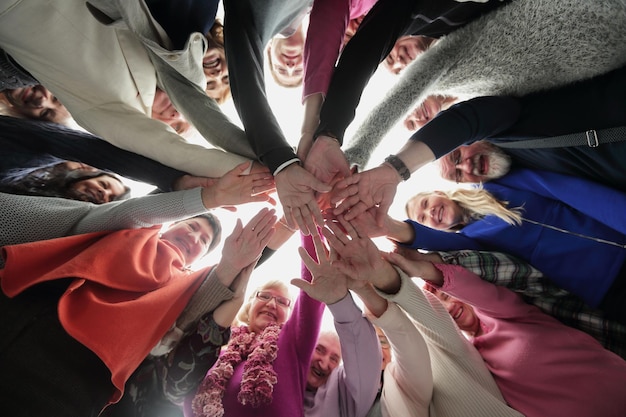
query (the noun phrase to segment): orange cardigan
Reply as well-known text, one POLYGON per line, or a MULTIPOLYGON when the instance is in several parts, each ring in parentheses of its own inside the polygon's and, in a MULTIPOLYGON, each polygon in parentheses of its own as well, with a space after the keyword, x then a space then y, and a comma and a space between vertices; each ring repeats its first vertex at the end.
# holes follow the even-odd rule
POLYGON ((13 297, 37 283, 71 277, 75 278, 60 299, 58 309, 61 324, 70 335, 97 354, 112 373, 111 380, 116 389, 111 401, 116 402, 121 398, 126 380, 176 320, 195 291, 208 273, 208 268, 194 272, 184 270, 181 253, 175 247, 159 238, 159 227, 138 229, 111 232, 100 232, 3 247, 3 253, 6 263, 4 270, 0 270, 0 285, 7 296, 13 297))

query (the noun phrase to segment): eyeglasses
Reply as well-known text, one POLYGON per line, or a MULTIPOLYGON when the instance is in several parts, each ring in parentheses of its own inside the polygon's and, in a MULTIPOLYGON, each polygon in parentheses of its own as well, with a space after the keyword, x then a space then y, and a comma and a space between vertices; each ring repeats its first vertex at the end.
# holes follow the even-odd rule
POLYGON ((273 299, 275 299, 277 304, 282 307, 289 307, 292 301, 288 298, 280 296, 275 296, 271 293, 266 291, 259 291, 255 294, 256 298, 266 303, 268 303, 273 299))

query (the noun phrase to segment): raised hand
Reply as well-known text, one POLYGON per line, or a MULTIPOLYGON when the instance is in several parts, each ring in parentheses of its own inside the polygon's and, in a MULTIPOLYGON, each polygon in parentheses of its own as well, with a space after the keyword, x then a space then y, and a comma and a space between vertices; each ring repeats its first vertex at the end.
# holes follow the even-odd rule
POLYGON ((279 199, 283 207, 285 219, 289 227, 293 229, 299 228, 303 234, 308 235, 312 233, 316 233, 316 224, 323 225, 323 219, 315 196, 315 192, 329 192, 331 187, 315 178, 313 175, 295 163, 290 165, 275 176, 275 181, 279 199))
POLYGON ((250 162, 246 162, 239 165, 225 174, 224 176, 214 181, 205 188, 203 188, 202 197, 205 207, 210 208, 223 207, 232 211, 237 209, 231 206, 252 202, 268 202, 275 205, 275 200, 268 194, 275 190, 274 180, 268 170, 261 170, 255 173, 245 174, 250 165, 250 162))
POLYGON ((373 207, 379 208, 376 218, 378 225, 382 227, 384 220, 384 216, 387 214, 395 196, 398 184, 402 181, 400 177, 393 167, 388 166, 384 164, 378 167, 348 177, 336 184, 333 190, 333 199, 330 201, 334 204, 339 204, 335 210, 335 214, 339 214, 344 213, 346 220, 350 221, 367 210, 373 207))
POLYGON ((220 273, 236 276, 245 268, 258 260, 263 250, 274 233, 274 228, 277 218, 273 209, 263 208, 259 213, 252 218, 244 228, 241 221, 242 220, 238 219, 232 233, 225 241, 220 262, 217 267, 220 273))
POLYGON ((295 279, 291 280, 291 284, 306 292, 309 296, 317 300, 326 304, 332 304, 338 302, 348 294, 347 277, 334 266, 337 260, 337 257, 334 251, 327 251, 319 235, 315 234, 313 237, 318 262, 311 258, 304 248, 300 247, 299 252, 300 256, 314 278, 310 283, 301 279, 295 279))

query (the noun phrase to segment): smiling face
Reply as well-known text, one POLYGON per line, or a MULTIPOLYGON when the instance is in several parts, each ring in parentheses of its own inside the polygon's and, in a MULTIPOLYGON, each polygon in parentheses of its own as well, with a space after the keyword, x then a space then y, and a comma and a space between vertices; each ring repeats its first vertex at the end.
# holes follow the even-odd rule
POLYGON ((451 230, 456 226, 464 224, 464 213, 460 206, 440 192, 433 192, 432 194, 420 195, 410 200, 407 206, 409 218, 425 226, 439 230, 451 230))
POLYGON ((404 125, 408 130, 413 131, 417 130, 422 127, 436 116, 440 112, 450 107, 456 100, 455 98, 447 96, 437 95, 431 95, 424 100, 421 105, 415 108, 404 120, 404 125))
POLYGON ((314 391, 326 383, 330 375, 333 371, 341 363, 341 346, 337 335, 329 332, 322 332, 319 337, 317 344, 311 358, 310 366, 307 378, 307 390, 314 391))
POLYGON ((220 104, 226 99, 230 93, 229 73, 225 55, 224 49, 216 47, 207 49, 207 50, 203 58, 203 70, 206 78, 207 84, 205 89, 208 96, 214 99, 220 104))
POLYGON ((126 190, 123 184, 118 180, 108 175, 103 175, 96 177, 75 182, 70 187, 79 200, 99 204, 107 203, 126 193, 126 190))
POLYGON ((182 134, 188 131, 190 127, 189 123, 187 123, 183 116, 175 109, 168 96, 163 90, 157 88, 156 90, 152 108, 152 113, 151 117, 154 119, 159 120, 171 126, 177 133, 182 134))
POLYGON ((41 85, 36 85, 10 90, 5 90, 3 94, 10 105, 13 111, 25 118, 36 120, 48 121, 58 123, 63 123, 71 116, 65 107, 51 92, 41 85))
POLYGON ((395 74, 399 74, 407 66, 429 47, 435 40, 435 39, 423 36, 401 36, 396 42, 393 48, 386 58, 383 62, 385 67, 391 72, 395 74))
POLYGON ((280 38, 276 37, 272 39, 268 52, 270 61, 270 68, 274 78, 280 85, 287 86, 296 86, 301 84, 303 77, 303 54, 305 38, 302 27, 299 27, 293 35, 287 38, 280 38))
POLYGON ((438 161, 442 178, 459 183, 473 183, 482 182, 501 177, 510 171, 511 159, 504 151, 490 143, 485 141, 479 141, 471 144, 461 146, 440 158, 438 161))
POLYGON ((167 241, 176 247, 183 255, 185 266, 188 266, 206 254, 214 238, 213 230, 208 221, 200 216, 175 223, 162 233, 161 239, 167 241))
POLYGON ((289 299, 289 294, 281 289, 269 287, 258 291, 266 294, 263 300, 255 296, 251 302, 248 314, 248 325, 250 330, 257 333, 261 332, 271 323, 283 324, 287 320, 289 308, 282 303, 277 302, 277 297, 289 299), (267 295, 271 295, 270 299, 266 301, 267 295))
POLYGON ((431 292, 439 299, 460 329, 474 336, 480 334, 481 330, 480 321, 471 305, 465 303, 437 289, 431 288, 431 292))

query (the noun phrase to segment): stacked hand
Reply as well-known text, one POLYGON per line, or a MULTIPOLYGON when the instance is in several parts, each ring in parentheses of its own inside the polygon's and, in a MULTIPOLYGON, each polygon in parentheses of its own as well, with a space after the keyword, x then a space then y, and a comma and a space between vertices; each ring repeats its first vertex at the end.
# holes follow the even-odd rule
POLYGON ((379 226, 383 226, 384 219, 394 199, 398 185, 401 181, 400 177, 393 167, 382 165, 373 169, 352 175, 337 183, 333 192, 333 198, 330 203, 339 204, 335 210, 335 214, 339 214, 344 213, 346 220, 350 221, 374 206, 379 208, 376 215, 376 221, 379 226))
POLYGON ((202 194, 203 205, 207 208, 213 208, 222 207, 231 211, 236 211, 236 205, 252 202, 268 202, 275 205, 275 200, 268 194, 276 189, 272 176, 267 168, 259 169, 258 167, 246 175, 246 171, 250 168, 250 162, 246 162, 239 165, 225 174, 220 178, 216 178, 185 176, 181 177, 181 181, 177 182, 177 187, 185 187, 180 189, 186 189, 198 187, 203 187, 202 194))
POLYGON ((348 293, 348 277, 334 266, 338 259, 337 255, 332 249, 328 251, 321 240, 319 234, 314 234, 313 240, 318 261, 316 262, 307 252, 304 248, 300 247, 299 252, 301 258, 311 273, 313 278, 310 283, 301 279, 296 279, 290 280, 292 284, 304 291, 311 297, 326 304, 332 304, 337 302, 344 298, 348 293))

